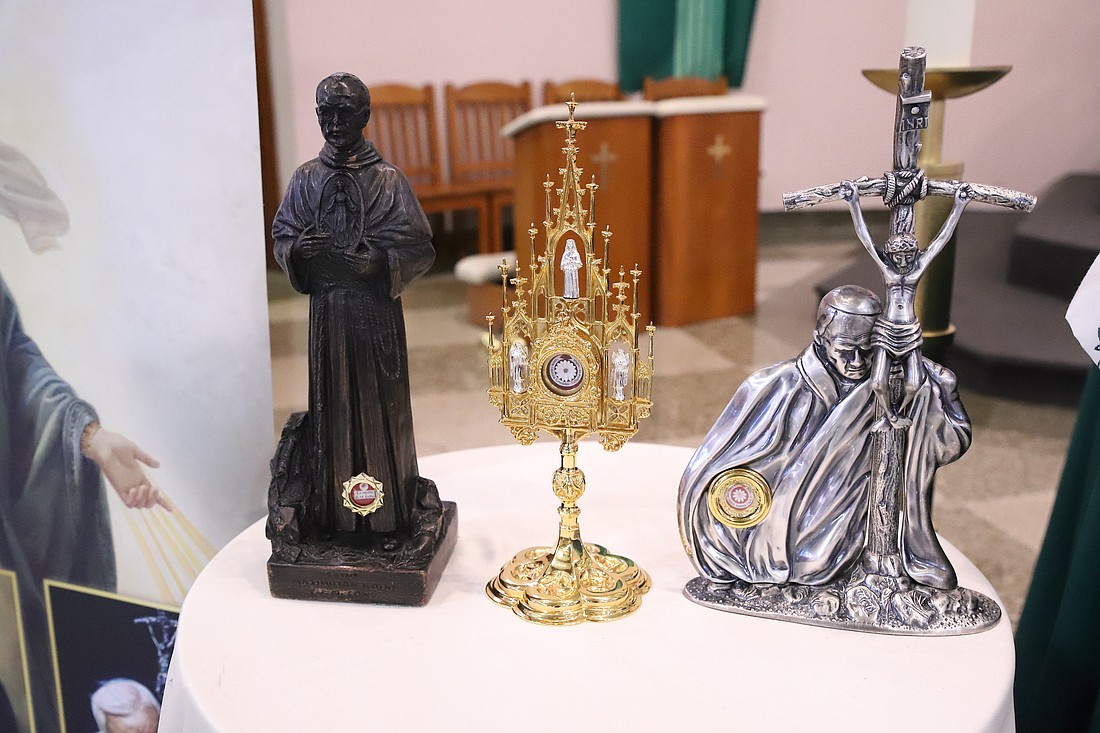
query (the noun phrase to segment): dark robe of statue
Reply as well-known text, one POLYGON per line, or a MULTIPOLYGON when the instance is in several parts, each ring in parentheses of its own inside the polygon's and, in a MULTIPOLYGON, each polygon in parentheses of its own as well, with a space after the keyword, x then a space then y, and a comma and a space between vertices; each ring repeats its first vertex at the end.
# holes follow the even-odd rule
POLYGON ((0 566, 16 574, 27 645, 35 714, 39 731, 58 727, 43 582, 44 578, 114 590, 116 581, 115 563, 106 496, 99 469, 80 453, 80 440, 85 427, 96 418, 95 412, 51 367, 31 338, 24 332, 18 310, 5 283, 0 278, 0 566))
POLYGON ((273 225, 275 256, 297 291, 310 295, 309 378, 309 413, 300 427, 316 496, 311 507, 322 531, 351 531, 404 534, 411 530, 418 497, 418 470, 414 445, 404 324, 400 296, 409 284, 428 270, 434 259, 430 227, 403 173, 383 160, 373 144, 363 138, 352 99, 342 108, 338 85, 323 98, 324 82, 318 92, 319 117, 327 142, 319 157, 300 166, 293 176, 273 225), (383 485, 382 507, 363 517, 344 507, 343 483, 363 472, 383 485))

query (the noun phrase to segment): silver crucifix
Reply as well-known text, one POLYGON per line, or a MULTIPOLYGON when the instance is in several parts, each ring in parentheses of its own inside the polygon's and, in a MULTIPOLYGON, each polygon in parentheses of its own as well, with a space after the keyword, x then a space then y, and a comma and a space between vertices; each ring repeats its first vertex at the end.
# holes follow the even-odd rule
POLYGON ((928 179, 917 164, 921 130, 927 126, 931 95, 924 89, 925 51, 914 46, 901 52, 892 169, 876 178, 859 178, 784 195, 787 211, 833 200, 847 201, 859 239, 880 269, 888 291, 885 305, 871 292, 851 285, 835 289, 822 299, 811 345, 798 357, 762 370, 743 383, 685 470, 677 499, 683 543, 701 576, 689 582, 684 591, 695 602, 718 609, 825 626, 897 634, 963 634, 993 626, 1001 615, 993 599, 961 586, 931 522, 933 478, 938 468, 959 458, 971 444, 971 424, 960 401, 954 374, 921 355, 921 331, 914 307, 916 284, 951 236, 967 204, 976 201, 1028 211, 1035 205, 1033 196, 993 186, 928 179), (935 237, 922 251, 914 236, 913 204, 929 195, 954 197, 953 210, 935 237), (891 210, 889 238, 877 244, 869 233, 858 201, 865 195, 880 195, 891 210))

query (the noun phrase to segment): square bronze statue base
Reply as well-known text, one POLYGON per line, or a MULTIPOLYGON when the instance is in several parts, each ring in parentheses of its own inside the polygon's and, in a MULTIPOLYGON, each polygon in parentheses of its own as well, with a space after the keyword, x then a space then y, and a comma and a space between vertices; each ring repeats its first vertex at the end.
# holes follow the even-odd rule
POLYGON ((457 510, 455 502, 444 502, 442 527, 432 555, 404 562, 395 562, 385 558, 368 557, 361 565, 341 562, 327 564, 308 561, 292 563, 269 559, 267 564, 270 591, 275 598, 416 606, 425 605, 431 597, 450 558, 457 540, 457 510))

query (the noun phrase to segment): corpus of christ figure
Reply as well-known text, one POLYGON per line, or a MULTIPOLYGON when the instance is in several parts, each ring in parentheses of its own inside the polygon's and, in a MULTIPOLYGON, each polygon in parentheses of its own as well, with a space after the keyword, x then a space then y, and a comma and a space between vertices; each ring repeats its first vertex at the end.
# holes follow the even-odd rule
POLYGON ((861 210, 858 191, 853 181, 843 181, 839 192, 850 208, 857 236, 880 269, 887 289, 887 296, 884 311, 876 321, 872 336, 873 356, 872 389, 885 415, 871 427, 874 431, 909 427, 912 422, 901 414, 919 388, 924 377, 921 362, 921 326, 916 316, 915 303, 917 284, 929 265, 949 241, 966 206, 971 201, 971 188, 967 183, 956 188, 952 210, 932 242, 922 252, 913 233, 903 232, 891 235, 881 247, 875 244, 870 235, 861 210), (889 381, 892 361, 897 360, 902 364, 903 378, 900 406, 894 407, 889 381))

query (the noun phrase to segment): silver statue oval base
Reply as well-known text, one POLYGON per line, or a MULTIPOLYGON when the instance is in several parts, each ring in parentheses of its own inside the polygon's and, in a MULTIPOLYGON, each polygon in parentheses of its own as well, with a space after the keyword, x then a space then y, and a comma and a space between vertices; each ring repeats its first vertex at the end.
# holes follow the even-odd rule
POLYGON ((979 592, 960 587, 952 590, 942 590, 916 583, 906 577, 871 574, 858 567, 848 578, 820 586, 793 584, 754 584, 738 580, 727 584, 713 583, 702 577, 696 577, 686 584, 683 595, 697 604, 717 610, 836 629, 897 635, 926 636, 950 636, 977 633, 995 626, 1001 617, 1000 607, 993 599, 979 592))

